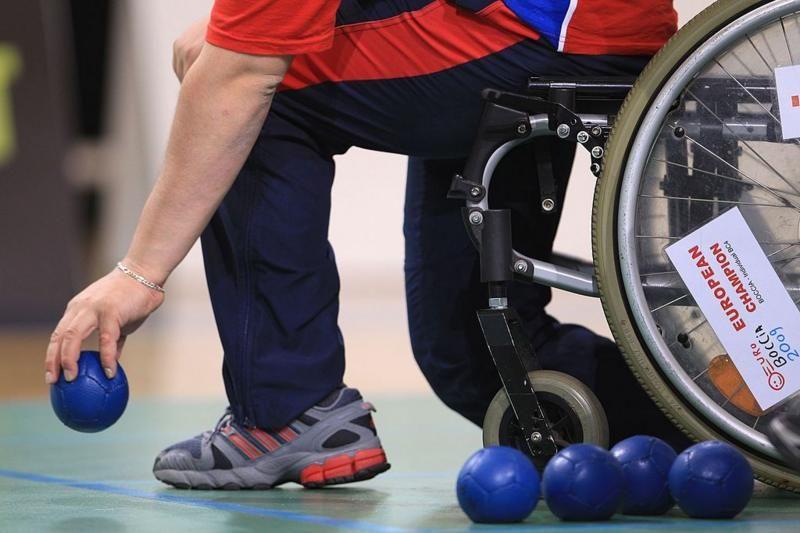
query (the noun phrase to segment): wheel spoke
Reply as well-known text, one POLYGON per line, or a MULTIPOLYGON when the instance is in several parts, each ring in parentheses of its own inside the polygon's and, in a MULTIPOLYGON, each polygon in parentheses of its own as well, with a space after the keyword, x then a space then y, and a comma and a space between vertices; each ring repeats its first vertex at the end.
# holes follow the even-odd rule
POLYGON ((764 57, 758 47, 754 44, 750 35, 748 33, 747 38, 747 39, 755 51, 756 53, 761 59, 767 67, 768 71, 772 71, 774 69, 773 68, 770 64, 764 57))
MULTIPOLYGON (((782 174, 771 164, 765 159, 746 141, 740 138, 731 127, 727 124, 702 101, 698 98, 689 90, 687 90, 689 94, 693 96, 697 102, 723 126, 729 130, 737 141, 744 145, 753 154, 796 193, 800 194, 800 191, 782 174)), ((736 83, 755 100, 755 97, 735 78, 726 70, 726 73, 733 78, 736 83)), ((780 123, 761 103, 756 101, 780 126, 780 123)), ((719 65, 725 70, 721 64, 719 65)))
MULTIPOLYGON (((642 277, 645 277, 663 275, 674 275, 679 274, 677 270, 671 269, 673 270, 667 270, 655 272, 648 272, 638 274, 642 277)), ((767 254, 767 259, 775 255, 795 246, 800 243, 794 243, 783 247, 773 252, 767 254)), ((773 265, 781 261, 785 261, 785 259, 779 259, 774 261, 770 261, 773 265)), ((794 259, 800 256, 796 256, 790 259, 794 259)))
POLYGON ((797 245, 799 243, 793 243, 777 250, 767 255, 768 258, 773 256, 790 248, 797 245))
POLYGON ((772 204, 767 204, 750 202, 746 202, 727 200, 686 197, 682 197, 663 195, 660 196, 641 194, 640 197, 645 198, 655 199, 676 200, 712 203, 717 203, 750 206, 764 207, 788 209, 795 209, 791 206, 772 204))
MULTIPOLYGON (((635 235, 636 238, 647 239, 679 240, 683 239, 686 235, 680 236, 669 236, 647 235, 635 235)), ((759 244, 764 245, 777 245, 796 244, 798 243, 779 242, 759 241, 759 244)))
POLYGON ((556 422, 551 423, 550 429, 553 430, 560 428, 569 418, 566 414, 556 422))
MULTIPOLYGON (((706 318, 704 317, 699 323, 694 326, 688 331, 684 332, 687 336, 687 337, 702 326, 708 322, 706 318)), ((671 342, 668 346, 671 350, 671 347, 679 342, 677 339, 671 342)), ((698 379, 707 369, 699 375, 692 379, 698 379)))
POLYGON ((670 301, 655 308, 649 312, 654 313, 679 301, 689 296, 688 294, 683 294, 683 295, 670 301))
POLYGON ((672 270, 668 271, 652 272, 644 273, 640 273, 641 278, 642 277, 646 277, 660 275, 672 275, 677 274, 679 273, 675 270, 672 270))
POLYGON ((759 101, 745 86, 722 65, 719 61, 715 60, 715 62, 723 71, 727 75, 767 114, 780 126, 782 127, 780 120, 759 101))
POLYGON ((780 17, 780 23, 783 34, 784 40, 785 41, 790 60, 792 65, 795 65, 795 61, 793 55, 791 46, 790 46, 785 26, 784 21, 784 17, 780 17))
MULTIPOLYGON (((753 185, 742 180, 741 179, 723 175, 698 168, 662 159, 655 159, 654 161, 671 166, 682 168, 687 170, 691 170, 694 177, 694 173, 700 173, 712 176, 719 179, 728 180, 736 184, 746 187, 753 187, 753 185)), ((778 191, 782 193, 787 191, 778 191)))
MULTIPOLYGON (((791 206, 800 211, 800 207, 799 207, 788 199, 778 193, 773 189, 761 183, 743 172, 728 162, 696 140, 688 135, 684 136, 694 145, 698 147, 736 172, 744 178, 766 191, 788 206, 791 206)), ((674 130, 675 126, 671 125, 669 126, 674 130)))

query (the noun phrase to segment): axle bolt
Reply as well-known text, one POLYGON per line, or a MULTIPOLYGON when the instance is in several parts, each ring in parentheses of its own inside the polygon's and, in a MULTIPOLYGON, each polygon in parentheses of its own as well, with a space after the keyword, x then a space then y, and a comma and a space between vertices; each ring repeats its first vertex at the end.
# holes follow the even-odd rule
POLYGON ((571 130, 570 126, 566 124, 561 124, 556 128, 556 133, 558 137, 564 139, 570 136, 571 130))

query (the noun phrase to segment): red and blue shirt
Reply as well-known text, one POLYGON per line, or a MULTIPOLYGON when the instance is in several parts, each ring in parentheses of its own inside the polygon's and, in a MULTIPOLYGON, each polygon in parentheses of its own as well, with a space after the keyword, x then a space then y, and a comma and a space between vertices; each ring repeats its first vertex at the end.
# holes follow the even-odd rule
POLYGON ((593 55, 600 54, 613 54, 630 55, 655 53, 677 29, 677 15, 670 0, 504 0, 507 7, 540 33, 543 38, 560 52, 593 55))
MULTIPOLYGON (((606 54, 647 55, 655 53, 676 30, 677 16, 671 0, 405 0, 401 2, 374 2, 376 11, 382 9, 380 3, 398 11, 397 16, 406 16, 417 8, 421 10, 434 3, 455 4, 473 11, 478 17, 487 12, 508 11, 526 23, 535 35, 563 53, 598 55, 606 54)), ((238 52, 263 55, 296 55, 322 51, 331 46, 337 21, 337 12, 340 2, 332 0, 215 0, 206 39, 212 44, 238 52)))

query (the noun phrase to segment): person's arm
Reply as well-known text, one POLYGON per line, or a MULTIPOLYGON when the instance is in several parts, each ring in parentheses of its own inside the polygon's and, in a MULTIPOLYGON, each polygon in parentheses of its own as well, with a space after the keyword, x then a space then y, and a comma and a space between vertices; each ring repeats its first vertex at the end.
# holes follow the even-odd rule
POLYGON ((163 171, 145 206, 130 248, 123 262, 146 277, 158 283, 163 282, 188 252, 233 182, 255 142, 267 114, 272 97, 290 63, 289 57, 253 56, 236 53, 207 44, 184 79, 168 145, 163 171))
MULTIPOLYGON (((129 250, 122 263, 151 282, 163 284, 194 243, 233 182, 251 149, 266 117, 272 97, 292 61, 290 56, 261 56, 238 53, 205 43, 194 65, 185 73, 162 172, 146 203, 129 250)), ((70 302, 49 343, 45 366, 47 383, 55 383, 63 367, 67 381, 75 378, 81 344, 95 329, 99 330, 101 360, 107 375, 113 376, 125 336, 137 328, 163 301, 163 294, 145 286, 115 269, 85 289, 70 302)))

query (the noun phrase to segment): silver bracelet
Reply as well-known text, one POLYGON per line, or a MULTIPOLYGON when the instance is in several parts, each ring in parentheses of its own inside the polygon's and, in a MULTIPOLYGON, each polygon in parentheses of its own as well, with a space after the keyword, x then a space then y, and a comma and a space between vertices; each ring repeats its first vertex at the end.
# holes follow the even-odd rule
POLYGON ((149 280, 135 272, 130 269, 119 261, 116 265, 116 268, 128 276, 145 286, 158 292, 165 293, 165 289, 160 285, 149 280))

